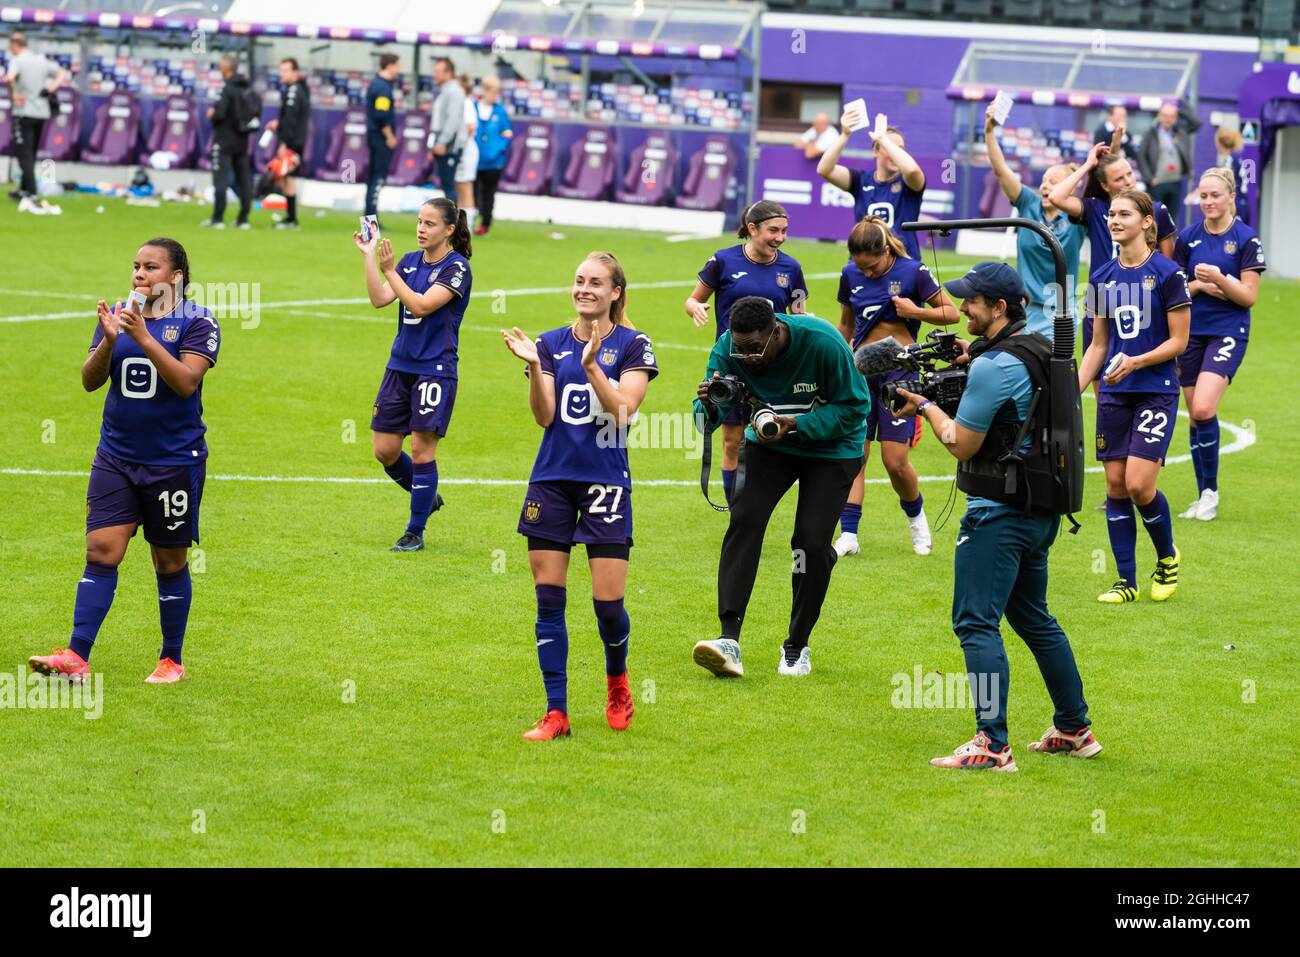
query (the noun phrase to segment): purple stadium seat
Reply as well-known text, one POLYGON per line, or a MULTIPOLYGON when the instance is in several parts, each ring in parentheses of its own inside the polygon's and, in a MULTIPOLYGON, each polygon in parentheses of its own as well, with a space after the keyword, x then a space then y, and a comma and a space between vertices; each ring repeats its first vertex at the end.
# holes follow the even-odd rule
MULTIPOLYGON (((389 185, 402 186, 423 185, 428 181, 430 168, 427 143, 430 121, 428 110, 412 110, 403 115, 398 127, 397 137, 399 146, 393 157, 387 181, 389 185)), ((454 189, 444 191, 454 197, 454 189)))
POLYGON ((369 154, 366 137, 366 118, 364 109, 348 109, 342 121, 331 131, 329 144, 323 161, 316 173, 316 178, 327 181, 364 183, 368 177, 369 154))
POLYGON ((168 97, 157 109, 154 114, 152 127, 145 146, 140 155, 140 163, 147 164, 152 154, 162 151, 174 153, 177 157, 171 168, 187 169, 193 167, 198 151, 198 120, 192 99, 186 95, 174 95, 168 97))
POLYGON ((676 207, 714 211, 720 210, 725 202, 727 189, 733 174, 736 160, 728 140, 722 137, 710 137, 704 146, 691 157, 681 193, 675 200, 676 207))
POLYGON ((7 86, 0 85, 0 155, 12 155, 13 149, 12 103, 7 86))
POLYGON ((97 111, 94 126, 82 154, 82 160, 88 163, 106 165, 123 165, 131 163, 136 158, 142 112, 135 95, 125 92, 115 92, 97 111))
POLYGON ((44 124, 37 158, 61 161, 76 160, 80 151, 81 109, 81 96, 75 89, 65 86, 57 91, 59 112, 44 124))
POLYGON ((517 131, 513 138, 509 157, 500 182, 500 189, 507 192, 535 195, 543 194, 549 191, 554 154, 553 132, 547 124, 528 124, 525 135, 521 136, 517 131))
POLYGON ((641 146, 633 150, 629 158, 628 169, 620 188, 616 192, 616 199, 620 202, 644 205, 662 205, 668 202, 676 163, 676 155, 668 136, 662 133, 650 133, 641 146))
POLYGON ((589 128, 582 138, 572 145, 564 174, 554 188, 554 194, 562 197, 589 200, 603 200, 607 198, 613 181, 615 164, 614 141, 607 129, 589 128))

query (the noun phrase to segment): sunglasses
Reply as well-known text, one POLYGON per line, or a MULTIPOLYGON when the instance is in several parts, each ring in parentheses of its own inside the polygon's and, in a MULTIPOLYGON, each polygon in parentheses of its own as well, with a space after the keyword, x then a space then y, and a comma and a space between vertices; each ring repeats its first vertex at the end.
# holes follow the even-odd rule
POLYGON ((757 360, 763 358, 777 329, 777 324, 774 324, 772 331, 764 344, 763 348, 757 353, 740 353, 733 351, 729 353, 731 358, 743 361, 752 360, 757 360))

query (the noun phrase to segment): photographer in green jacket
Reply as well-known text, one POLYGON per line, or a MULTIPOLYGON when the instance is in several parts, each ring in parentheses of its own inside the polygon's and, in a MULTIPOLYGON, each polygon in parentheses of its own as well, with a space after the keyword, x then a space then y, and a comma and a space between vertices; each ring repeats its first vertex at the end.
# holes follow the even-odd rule
POLYGON ((792 617, 777 673, 799 677, 811 672, 808 638, 819 616, 836 556, 830 541, 862 459, 866 417, 872 404, 866 381, 854 366, 853 354, 834 325, 814 316, 776 314, 768 299, 745 296, 732 306, 729 330, 716 341, 694 405, 696 422, 716 427, 732 407, 745 402, 757 409, 740 451, 744 482, 738 477, 720 557, 718 580, 718 607, 722 636, 695 644, 693 660, 719 677, 738 677, 744 674, 738 638, 757 572, 765 530, 776 505, 797 480, 800 486, 791 546, 794 552, 792 617))

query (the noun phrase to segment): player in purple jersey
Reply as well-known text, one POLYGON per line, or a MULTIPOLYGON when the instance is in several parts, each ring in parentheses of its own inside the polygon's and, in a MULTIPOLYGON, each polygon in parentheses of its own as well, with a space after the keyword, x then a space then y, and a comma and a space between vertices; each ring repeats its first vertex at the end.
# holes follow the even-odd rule
POLYGON ((1219 167, 1206 170, 1199 183, 1199 201, 1205 220, 1182 231, 1176 245, 1174 259, 1189 274, 1191 298, 1191 332, 1187 348, 1179 359, 1179 376, 1190 419, 1189 437, 1199 496, 1180 517, 1209 521, 1217 517, 1218 494, 1219 435, 1218 405, 1243 360, 1248 341, 1251 309, 1256 300, 1265 262, 1259 235, 1236 216, 1236 180, 1231 168, 1219 167))
POLYGON ((422 551, 427 517, 444 503, 438 493, 437 444, 447 431, 457 391, 458 333, 471 294, 471 239, 465 212, 445 197, 427 200, 419 209, 416 238, 419 248, 396 261, 390 241, 373 236, 368 242, 354 232, 354 243, 365 255, 365 277, 368 297, 377 310, 398 301, 398 329, 376 399, 371 423, 374 453, 388 475, 410 495, 410 517, 405 531, 391 551, 422 551), (404 437, 411 435, 411 454, 403 450, 404 437))
POLYGON ((875 168, 870 172, 839 165, 839 159, 851 136, 851 128, 857 121, 856 111, 845 111, 841 118, 841 136, 821 157, 817 166, 819 177, 853 196, 855 222, 868 215, 880 217, 899 238, 912 259, 920 260, 920 247, 917 233, 899 231, 902 223, 919 219, 922 199, 926 184, 925 176, 919 165, 904 147, 904 137, 897 128, 883 125, 883 115, 878 114, 876 124, 870 131, 875 168))
POLYGON ((526 536, 537 601, 536 648, 547 699, 546 713, 523 738, 539 742, 569 735, 567 688, 568 636, 565 621, 567 571, 572 545, 585 544, 592 581, 593 606, 605 652, 607 680, 607 722, 613 730, 627 729, 634 712, 627 672, 630 621, 623 605, 632 537, 631 485, 627 452, 627 429, 658 370, 650 338, 635 329, 626 316, 626 277, 615 256, 594 251, 578 266, 571 294, 577 316, 570 324, 544 333, 534 342, 517 328, 502 332, 508 350, 527 364, 529 407, 544 431, 518 524, 519 533, 526 536))
MULTIPOLYGON (((892 336, 902 345, 914 343, 922 321, 943 325, 959 321, 958 310, 924 265, 908 257, 902 243, 879 217, 866 217, 854 226, 847 243, 851 261, 843 267, 838 298, 841 305, 840 331, 852 348, 892 336)), ((916 416, 894 416, 881 394, 886 382, 909 378, 906 372, 868 377, 873 402, 868 416, 863 468, 858 473, 840 517, 841 534, 833 545, 839 558, 860 553, 857 535, 864 496, 865 466, 873 439, 880 443, 880 456, 908 523, 913 548, 917 555, 930 555, 932 542, 916 471, 910 462, 909 450, 919 439, 916 416)))
POLYGON ((162 643, 159 661, 146 683, 172 683, 185 678, 182 651, 192 594, 188 557, 190 543, 199 541, 199 514, 207 454, 201 396, 203 377, 217 360, 221 332, 210 312, 184 298, 190 279, 187 253, 174 239, 153 238, 139 248, 133 266, 131 293, 126 304, 98 303, 98 321, 82 371, 82 386, 91 393, 107 383, 100 440, 91 469, 87 495, 86 562, 76 593, 73 627, 67 648, 29 659, 32 670, 82 683, 90 674, 87 659, 116 593, 119 566, 136 531, 142 524, 156 570, 162 643))
POLYGON ((1157 553, 1157 565, 1152 575, 1151 597, 1155 602, 1169 599, 1177 588, 1180 554, 1174 543, 1167 499, 1155 486, 1172 434, 1178 405, 1177 358, 1187 347, 1191 305, 1186 277, 1177 264, 1155 250, 1156 232, 1153 202, 1146 193, 1130 190, 1112 198, 1109 211, 1110 231, 1120 249, 1116 257, 1093 271, 1089 310, 1094 313, 1094 332, 1079 369, 1079 386, 1082 393, 1102 370, 1096 422, 1097 458, 1103 463, 1107 488, 1107 528, 1120 579, 1097 600, 1116 604, 1136 601, 1140 598, 1136 577, 1134 503, 1157 553))
MULTIPOLYGON (((777 312, 805 314, 808 292, 801 265, 780 249, 787 236, 789 222, 786 210, 778 203, 762 200, 747 207, 742 213, 738 235, 745 243, 716 251, 699 272, 699 281, 685 303, 686 314, 699 328, 708 324, 709 299, 716 294, 717 306, 715 340, 728 330, 731 307, 740 297, 755 296, 767 299, 777 312)), ((733 409, 723 421, 722 479, 726 501, 731 501, 741 441, 748 420, 741 409, 733 409)))

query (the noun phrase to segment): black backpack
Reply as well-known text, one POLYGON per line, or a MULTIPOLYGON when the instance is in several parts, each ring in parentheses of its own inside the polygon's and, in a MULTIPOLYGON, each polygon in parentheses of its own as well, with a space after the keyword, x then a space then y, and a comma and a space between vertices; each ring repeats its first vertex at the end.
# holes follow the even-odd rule
POLYGON ((262 98, 250 84, 234 91, 232 97, 236 127, 239 133, 246 134, 255 132, 261 128, 262 98))

